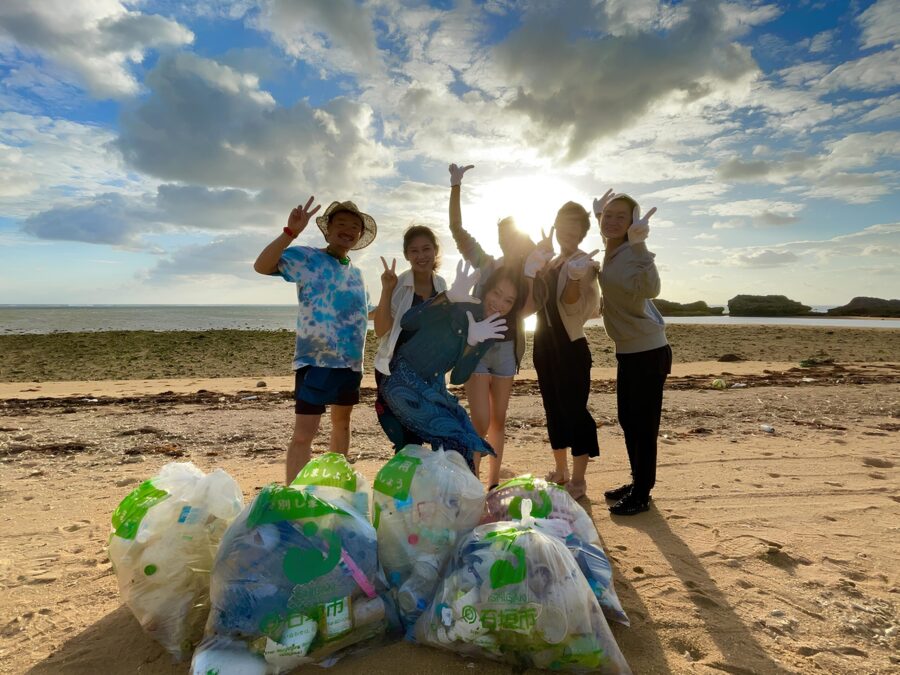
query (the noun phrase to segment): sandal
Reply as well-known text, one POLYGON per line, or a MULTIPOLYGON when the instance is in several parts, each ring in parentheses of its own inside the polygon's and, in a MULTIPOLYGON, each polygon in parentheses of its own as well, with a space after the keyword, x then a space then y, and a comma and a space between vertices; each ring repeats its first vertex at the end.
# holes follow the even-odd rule
POLYGON ((583 480, 579 481, 570 481, 565 485, 565 489, 573 499, 577 500, 586 496, 586 481, 583 480))
POLYGON ((545 478, 546 482, 554 483, 561 486, 565 485, 568 481, 568 479, 564 478, 555 470, 548 472, 545 478))

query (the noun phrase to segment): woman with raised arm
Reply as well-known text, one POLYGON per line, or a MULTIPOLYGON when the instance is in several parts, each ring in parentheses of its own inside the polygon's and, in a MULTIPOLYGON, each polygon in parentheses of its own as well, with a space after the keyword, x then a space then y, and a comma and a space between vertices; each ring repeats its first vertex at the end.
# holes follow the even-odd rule
POLYGON ((382 380, 381 395, 402 425, 433 446, 456 451, 463 455, 474 473, 476 456, 493 453, 493 449, 474 428, 468 415, 455 397, 446 390, 445 375, 450 370, 452 384, 461 384, 467 381, 480 359, 496 340, 501 339, 506 330, 505 316, 515 309, 521 298, 514 283, 502 268, 487 281, 484 301, 469 295, 479 276, 478 272, 469 273, 469 266, 460 261, 455 281, 448 290, 410 309, 401 320, 402 331, 409 331, 409 338, 395 349, 390 365, 390 374, 382 380), (493 312, 486 318, 481 318, 486 311, 493 312))
MULTIPOLYGON (((525 349, 524 312, 517 312, 516 316, 509 316, 509 322, 516 329, 508 331, 502 340, 497 340, 484 355, 466 385, 466 392, 473 424, 478 433, 485 437, 496 453, 489 460, 488 483, 489 489, 498 484, 505 440, 505 423, 514 378, 525 349)), ((497 259, 487 254, 475 238, 463 228, 460 201, 462 176, 474 165, 462 166, 451 164, 449 168, 451 187, 449 210, 450 229, 458 249, 465 260, 479 270, 483 281, 487 281, 497 269, 509 268, 520 295, 526 296, 521 270, 525 259, 535 246, 529 237, 517 229, 511 216, 498 221, 498 238, 503 256, 497 259)), ((474 291, 477 296, 484 298, 484 288, 480 284, 474 291)))
POLYGON ((423 439, 405 427, 390 409, 382 394, 383 380, 391 374, 390 363, 395 350, 409 339, 411 333, 402 329, 401 320, 410 309, 447 290, 446 280, 435 272, 439 265, 440 245, 434 232, 428 226, 412 225, 405 231, 403 239, 403 255, 411 267, 397 276, 395 259, 389 267, 385 259, 381 258, 384 270, 381 276, 382 290, 379 303, 374 313, 374 327, 379 346, 374 360, 377 395, 375 407, 379 423, 393 444, 395 452, 410 444, 421 444, 423 439))
POLYGON ((534 279, 534 302, 537 309, 537 323, 534 335, 533 358, 547 420, 547 428, 556 468, 547 476, 548 480, 564 486, 576 500, 586 494, 585 474, 589 458, 599 456, 596 423, 587 407, 590 388, 592 358, 583 327, 586 321, 596 314, 599 304, 599 286, 597 280, 597 263, 592 260, 598 249, 588 254, 578 248, 590 228, 588 212, 576 202, 567 202, 558 211, 553 228, 526 261, 524 271, 526 277, 534 279), (553 257, 552 239, 554 231, 561 250, 559 256, 553 257), (571 478, 568 465, 567 449, 573 456, 571 478))
POLYGON ((618 420, 623 431, 632 475, 632 482, 604 492, 605 497, 616 502, 608 509, 615 515, 633 515, 649 509, 650 493, 655 484, 657 455, 657 437, 660 424, 664 383, 671 371, 672 351, 666 338, 664 321, 650 299, 660 294, 660 280, 653 253, 649 252, 645 243, 649 233, 649 219, 657 210, 653 207, 642 219, 640 206, 632 197, 609 190, 602 198, 594 200, 594 212, 599 222, 605 245, 605 252, 600 279, 603 295, 603 318, 605 329, 616 346, 618 420))

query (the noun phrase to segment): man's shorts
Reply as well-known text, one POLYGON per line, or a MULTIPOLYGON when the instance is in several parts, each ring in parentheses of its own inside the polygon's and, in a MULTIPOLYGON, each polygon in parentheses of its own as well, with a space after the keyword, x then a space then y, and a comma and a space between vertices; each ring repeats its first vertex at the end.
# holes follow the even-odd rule
POLYGON ((494 343, 484 355, 479 362, 473 372, 475 374, 487 374, 499 377, 513 377, 517 369, 515 350, 515 344, 513 340, 507 340, 494 343))
POLYGON ((331 368, 312 366, 304 366, 295 371, 295 414, 322 415, 329 404, 348 406, 359 403, 362 374, 349 368, 331 368))

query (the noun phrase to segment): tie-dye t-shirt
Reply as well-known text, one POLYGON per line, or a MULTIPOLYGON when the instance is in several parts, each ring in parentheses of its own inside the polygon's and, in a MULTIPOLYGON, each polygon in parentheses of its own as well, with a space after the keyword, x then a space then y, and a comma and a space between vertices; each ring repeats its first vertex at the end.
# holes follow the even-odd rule
POLYGON ((297 285, 299 312, 296 328, 296 341, 293 370, 308 365, 333 368, 350 368, 361 373, 367 328, 368 300, 361 272, 352 263, 344 265, 322 250, 304 246, 292 246, 283 252, 278 264, 278 272, 284 279, 297 285))

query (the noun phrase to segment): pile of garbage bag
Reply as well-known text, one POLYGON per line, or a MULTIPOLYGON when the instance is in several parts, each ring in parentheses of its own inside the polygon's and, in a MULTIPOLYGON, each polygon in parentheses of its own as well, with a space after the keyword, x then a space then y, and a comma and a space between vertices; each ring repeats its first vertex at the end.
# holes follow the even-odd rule
MULTIPOLYGON (((308 492, 302 485, 286 487, 272 484, 264 488, 249 507, 245 508, 224 535, 213 569, 210 592, 211 607, 204 640, 194 656, 194 673, 218 669, 223 674, 232 672, 235 659, 246 664, 247 672, 284 673, 305 663, 329 663, 352 647, 384 634, 389 622, 389 609, 382 596, 387 588, 378 562, 376 532, 364 514, 348 506, 355 498, 325 501, 319 488, 308 492)), ((336 466, 330 457, 318 463, 319 470, 336 466)))
POLYGON ((228 526, 239 514, 243 505, 243 496, 237 483, 221 468, 206 474, 191 463, 171 463, 164 466, 156 477, 142 483, 122 501, 112 515, 113 531, 109 540, 109 556, 114 568, 122 598, 144 629, 177 659, 190 657, 194 644, 201 638, 209 607, 210 572, 218 545, 228 526))
POLYGON ((328 452, 314 458, 302 469, 291 483, 292 486, 332 504, 356 511, 365 518, 370 518, 372 493, 367 480, 351 466, 344 454, 328 452))
POLYGON ((482 523, 521 519, 521 504, 526 498, 532 502, 531 516, 537 519, 536 526, 542 528, 541 519, 545 519, 566 525, 563 527, 544 527, 545 531, 551 532, 564 539, 566 546, 574 557, 608 620, 630 625, 629 619, 623 609, 614 588, 611 565, 602 547, 596 528, 587 513, 567 491, 554 483, 529 475, 524 475, 506 481, 487 494, 482 523))
POLYGON ((408 445, 396 454, 378 473, 374 485, 374 508, 379 557, 408 638, 413 639, 413 626, 432 598, 441 571, 460 537, 478 524, 484 505, 484 488, 468 468, 464 458, 455 451, 432 450, 416 445, 408 445))
POLYGON ((597 600, 570 552, 559 538, 538 529, 530 515, 531 503, 527 498, 520 503, 521 520, 481 524, 461 541, 444 574, 434 598, 415 626, 416 640, 472 656, 484 656, 520 666, 579 672, 597 671, 611 675, 631 672, 611 633, 597 600))

